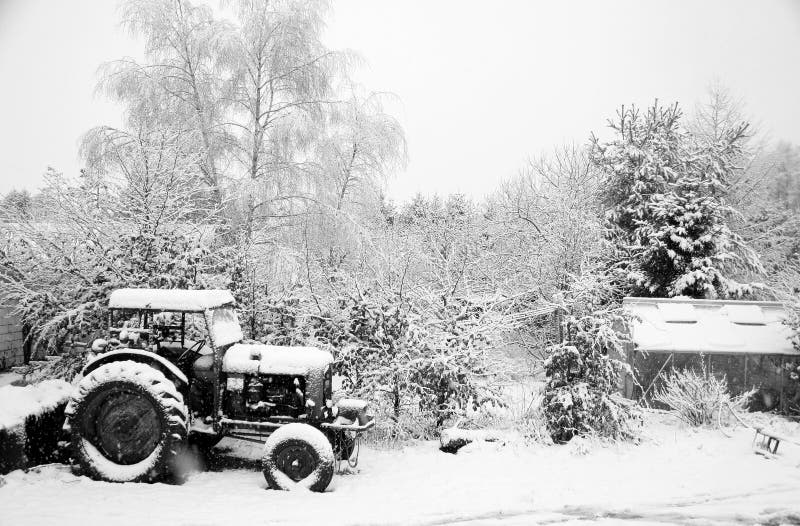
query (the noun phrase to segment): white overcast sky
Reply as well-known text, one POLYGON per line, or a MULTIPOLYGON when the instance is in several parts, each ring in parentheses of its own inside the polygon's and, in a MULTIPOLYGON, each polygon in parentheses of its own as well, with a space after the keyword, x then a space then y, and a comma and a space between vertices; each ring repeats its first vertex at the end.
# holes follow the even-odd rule
MULTIPOLYGON (((747 110, 774 139, 800 143, 800 0, 648 0, 610 1, 335 0, 326 38, 331 48, 349 48, 361 54, 366 64, 356 76, 369 90, 394 92, 400 101, 391 109, 405 126, 411 163, 389 183, 389 196, 402 201, 417 192, 464 192, 477 198, 517 172, 527 159, 566 141, 585 142, 591 131, 602 132, 607 118, 623 103, 647 104, 653 100, 678 101, 689 111, 715 78, 747 102, 747 110)), ((15 187, 37 189, 46 165, 74 175, 78 170, 77 145, 80 135, 95 124, 119 124, 119 109, 93 95, 96 69, 101 62, 140 54, 140 45, 120 32, 114 0, 0 0, 0 193, 15 187)))

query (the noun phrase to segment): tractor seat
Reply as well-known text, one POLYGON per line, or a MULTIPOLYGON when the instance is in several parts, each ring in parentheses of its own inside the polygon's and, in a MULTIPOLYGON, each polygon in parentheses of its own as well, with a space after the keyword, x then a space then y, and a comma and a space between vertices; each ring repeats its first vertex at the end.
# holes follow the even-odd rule
POLYGON ((187 346, 181 346, 180 340, 176 341, 163 341, 159 342, 159 347, 162 351, 166 351, 172 354, 178 354, 182 352, 187 346))
POLYGON ((193 362, 192 367, 195 378, 207 382, 212 382, 214 377, 213 368, 214 359, 213 354, 204 354, 199 357, 193 362))

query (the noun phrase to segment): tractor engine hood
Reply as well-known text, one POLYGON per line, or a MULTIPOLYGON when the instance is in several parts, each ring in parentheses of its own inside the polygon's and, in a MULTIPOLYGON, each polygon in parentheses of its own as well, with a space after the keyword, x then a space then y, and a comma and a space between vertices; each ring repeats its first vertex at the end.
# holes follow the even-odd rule
POLYGON ((327 366, 333 362, 333 357, 329 352, 311 347, 296 347, 241 343, 231 346, 225 353, 222 364, 222 371, 226 373, 238 373, 245 374, 309 376, 324 371, 327 366))

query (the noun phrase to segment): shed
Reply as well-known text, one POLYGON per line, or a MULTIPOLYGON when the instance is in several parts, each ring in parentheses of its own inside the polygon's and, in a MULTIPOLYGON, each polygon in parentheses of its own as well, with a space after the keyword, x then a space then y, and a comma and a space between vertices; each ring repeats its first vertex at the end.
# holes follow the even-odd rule
POLYGON ((763 400, 766 409, 774 407, 779 399, 782 405, 798 397, 797 383, 789 379, 786 365, 800 361, 800 352, 792 344, 792 329, 784 323, 788 313, 783 304, 776 302, 697 300, 683 297, 673 298, 646 298, 630 297, 623 300, 624 308, 634 316, 630 329, 632 344, 629 348, 628 360, 635 372, 637 383, 628 378, 625 387, 626 395, 632 398, 649 397, 661 378, 661 373, 670 369, 694 368, 727 379, 730 392, 735 395, 757 388, 765 393, 763 400))

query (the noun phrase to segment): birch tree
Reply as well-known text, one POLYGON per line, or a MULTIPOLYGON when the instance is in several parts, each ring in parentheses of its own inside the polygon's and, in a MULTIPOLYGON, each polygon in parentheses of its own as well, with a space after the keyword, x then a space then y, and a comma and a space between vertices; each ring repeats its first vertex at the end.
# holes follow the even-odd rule
POLYGON ((143 37, 145 45, 145 60, 140 63, 128 57, 102 66, 99 90, 125 106, 127 120, 135 126, 143 121, 151 129, 156 125, 175 130, 180 129, 193 131, 196 139, 195 147, 200 154, 199 164, 201 180, 211 191, 218 205, 222 203, 224 181, 222 167, 230 138, 224 122, 230 104, 227 95, 228 64, 232 53, 232 27, 215 19, 212 10, 207 6, 183 0, 135 0, 122 3, 122 25, 135 37, 143 37))
POLYGON ((331 105, 335 102, 334 83, 344 70, 345 55, 327 49, 320 39, 329 5, 324 1, 301 2, 294 0, 283 0, 268 2, 257 0, 239 0, 228 3, 236 15, 235 33, 230 61, 229 99, 231 110, 227 123, 234 138, 231 150, 236 169, 244 179, 240 187, 243 204, 243 224, 245 235, 250 240, 258 228, 276 218, 290 216, 314 197, 314 169, 308 153, 317 139, 331 105))

